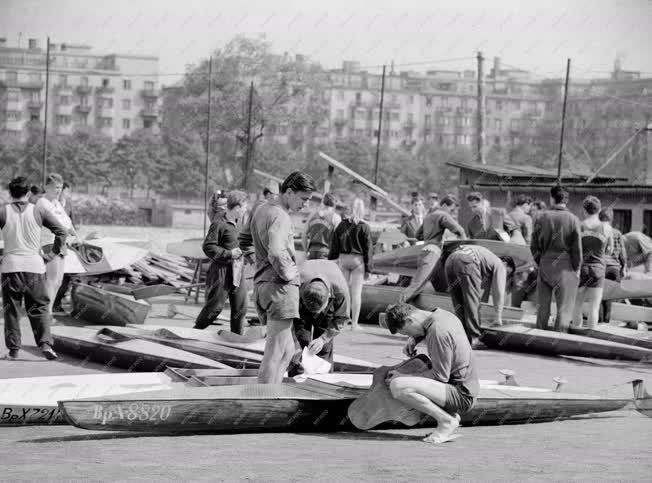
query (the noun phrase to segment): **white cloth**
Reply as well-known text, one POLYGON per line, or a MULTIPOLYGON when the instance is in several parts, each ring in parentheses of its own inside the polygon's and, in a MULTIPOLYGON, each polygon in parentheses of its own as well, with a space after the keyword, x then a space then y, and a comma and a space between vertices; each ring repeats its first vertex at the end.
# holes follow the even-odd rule
POLYGON ((40 237, 42 226, 40 221, 35 214, 36 207, 29 203, 22 212, 14 205, 10 203, 4 206, 6 213, 6 222, 2 232, 4 243, 4 253, 0 270, 3 273, 27 272, 32 273, 45 273, 45 264, 40 254, 40 237))
MULTIPOLYGON (((36 206, 44 208, 52 212, 60 223, 69 231, 72 227, 72 221, 65 211, 64 207, 58 199, 56 199, 51 201, 43 197, 37 201, 36 206)), ((42 228, 41 233, 41 246, 49 245, 54 243, 55 236, 51 231, 46 228, 42 228)))

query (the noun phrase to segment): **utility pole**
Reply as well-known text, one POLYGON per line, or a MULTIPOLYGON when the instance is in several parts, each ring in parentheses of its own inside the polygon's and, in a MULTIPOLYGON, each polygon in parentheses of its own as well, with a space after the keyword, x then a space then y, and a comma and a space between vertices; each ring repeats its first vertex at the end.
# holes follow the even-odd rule
POLYGON ((204 198, 204 220, 203 229, 204 237, 206 234, 207 215, 208 199, 208 187, 209 165, 210 141, 211 117, 212 109, 211 105, 212 95, 212 55, 209 59, 208 88, 208 112, 206 130, 205 168, 205 175, 204 198))
POLYGON ((246 152, 244 170, 243 184, 242 188, 247 191, 249 187, 249 183, 253 169, 252 154, 253 148, 251 138, 252 111, 253 105, 254 83, 251 81, 250 85, 248 105, 248 114, 246 140, 246 152))
POLYGON ((48 35, 47 39, 46 54, 46 76, 44 110, 43 135, 42 158, 42 186, 45 187, 47 174, 47 132, 48 110, 49 84, 49 75, 50 53, 50 40, 48 35))
MULTIPOLYGON (((485 137, 485 107, 484 84, 484 76, 483 65, 484 59, 482 52, 478 51, 477 56, 477 68, 478 70, 477 85, 477 159, 482 164, 486 164, 484 149, 485 137)), ((494 73, 496 76, 498 73, 494 73)))
MULTIPOLYGON (((375 157, 374 184, 378 185, 379 163, 380 149, 382 133, 382 125, 384 101, 385 78, 386 72, 386 66, 383 65, 381 84, 381 88, 379 112, 378 129, 377 143, 375 157)), ((377 199, 375 196, 371 196, 371 204, 370 208, 372 219, 375 219, 375 214, 377 207, 377 199)))
POLYGON ((558 161, 557 182, 558 185, 561 185, 561 171, 562 167, 563 151, 564 135, 566 114, 567 102, 569 87, 570 67, 571 63, 571 59, 569 57, 567 60, 567 65, 565 83, 564 96, 562 114, 560 140, 558 161))

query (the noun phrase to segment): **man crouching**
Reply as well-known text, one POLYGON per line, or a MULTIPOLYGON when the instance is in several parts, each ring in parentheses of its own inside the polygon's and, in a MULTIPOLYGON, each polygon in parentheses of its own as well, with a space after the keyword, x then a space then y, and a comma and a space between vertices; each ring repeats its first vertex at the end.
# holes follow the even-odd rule
POLYGON ((385 320, 386 327, 393 334, 397 333, 411 337, 403 352, 410 356, 416 355, 416 345, 425 340, 432 367, 421 374, 405 375, 392 371, 388 372, 387 380, 392 396, 407 406, 430 416, 437 421, 437 429, 425 438, 424 442, 437 444, 449 441, 460 424, 460 416, 471 409, 479 392, 479 380, 474 356, 469 342, 460 320, 452 313, 439 309, 432 312, 420 310, 404 302, 388 307, 385 320))

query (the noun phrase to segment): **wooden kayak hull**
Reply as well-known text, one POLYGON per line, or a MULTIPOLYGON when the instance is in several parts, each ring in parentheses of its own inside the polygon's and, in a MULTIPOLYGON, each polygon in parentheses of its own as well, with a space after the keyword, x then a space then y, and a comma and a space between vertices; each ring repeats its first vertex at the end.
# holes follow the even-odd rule
MULTIPOLYGON (((365 389, 347 388, 321 383, 305 386, 296 384, 231 386, 190 388, 109 397, 59 401, 59 408, 69 422, 78 427, 91 430, 128 431, 151 433, 260 432, 265 431, 327 431, 353 429, 346 413, 352 401, 365 393, 365 389)), ((596 395, 559 393, 539 390, 529 391, 525 388, 510 392, 510 387, 483 388, 472 410, 461 418, 464 425, 517 424, 558 420, 578 415, 622 409, 632 398, 604 398, 596 395)), ((431 427, 435 422, 425 417, 418 424, 431 427)))
MULTIPOLYGON (((134 328, 151 331, 154 336, 172 338, 193 339, 249 352, 253 352, 262 355, 265 347, 265 339, 261 338, 250 338, 222 330, 216 332, 208 329, 202 330, 180 327, 149 325, 143 326, 134 326, 134 328)), ((350 357, 337 353, 337 348, 334 355, 333 370, 336 372, 367 372, 372 371, 380 365, 371 362, 350 357)))
POLYGON ((177 337, 171 331, 162 331, 154 332, 130 327, 113 329, 116 332, 129 337, 133 337, 189 352, 195 354, 220 362, 234 368, 243 369, 254 369, 259 368, 263 358, 262 354, 250 351, 224 346, 216 343, 177 337))
MULTIPOLYGON (((370 286, 364 285, 362 292, 362 300, 360 316, 360 321, 364 323, 377 324, 379 314, 385 312, 388 305, 397 303, 404 288, 391 286, 370 286)), ((410 302, 410 303, 420 309, 432 311, 436 308, 440 308, 454 313, 454 308, 450 296, 446 294, 431 294, 423 293, 410 302)), ((505 307, 503 313, 503 318, 510 320, 519 320, 523 317, 524 313, 522 309, 511 307, 505 307)), ((492 320, 495 316, 495 311, 491 305, 482 303, 480 312, 481 318, 485 320, 492 320)))
POLYGON ((77 327, 55 326, 51 329, 54 342, 54 349, 64 354, 69 354, 82 359, 86 358, 103 364, 140 372, 157 372, 165 370, 166 366, 188 368, 230 368, 226 365, 191 353, 144 340, 113 340, 98 333, 103 331, 77 327))
POLYGON ((640 279, 629 279, 618 282, 608 280, 604 280, 603 300, 637 299, 644 298, 652 298, 652 278, 645 276, 641 276, 640 279))
POLYGON ((550 355, 562 355, 614 359, 641 361, 652 360, 652 350, 583 336, 525 327, 521 325, 508 325, 500 327, 493 327, 485 329, 481 339, 492 348, 550 355))
POLYGON ((607 324, 599 324, 596 329, 580 328, 571 327, 568 333, 624 344, 630 345, 647 349, 652 349, 652 337, 646 332, 614 326, 607 324))
POLYGON ((128 393, 171 389, 175 383, 170 376, 160 372, 152 373, 100 374, 16 378, 0 380, 0 426, 68 424, 58 408, 57 401, 63 399, 98 397, 128 393))
POLYGON ((71 294, 72 308, 72 316, 76 318, 82 318, 90 324, 124 326, 128 324, 144 324, 151 307, 150 303, 140 300, 135 300, 133 296, 105 290, 85 284, 78 283, 73 286, 71 294))

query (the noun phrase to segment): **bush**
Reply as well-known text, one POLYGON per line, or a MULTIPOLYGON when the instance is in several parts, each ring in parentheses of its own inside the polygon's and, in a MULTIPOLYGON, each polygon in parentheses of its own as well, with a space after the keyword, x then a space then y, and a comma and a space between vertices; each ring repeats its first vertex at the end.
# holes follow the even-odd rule
POLYGON ((146 215, 145 211, 140 209, 137 203, 131 200, 111 199, 101 196, 73 195, 73 216, 77 224, 110 225, 147 225, 146 215))

